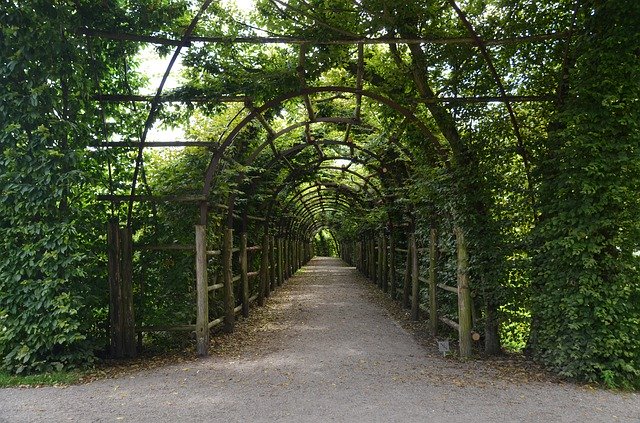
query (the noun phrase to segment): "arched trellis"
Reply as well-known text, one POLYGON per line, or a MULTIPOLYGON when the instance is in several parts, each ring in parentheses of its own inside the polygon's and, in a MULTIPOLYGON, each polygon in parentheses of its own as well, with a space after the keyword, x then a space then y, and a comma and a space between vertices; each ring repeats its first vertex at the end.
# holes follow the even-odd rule
MULTIPOLYGON (((297 93, 287 94, 258 108, 251 107, 251 112, 242 122, 231 131, 215 154, 206 172, 204 188, 199 201, 201 205, 201 217, 206 216, 212 180, 217 167, 217 163, 227 147, 232 144, 235 137, 250 121, 257 119, 269 134, 263 148, 270 146, 275 138, 300 127, 308 128, 311 124, 325 122, 347 124, 348 128, 359 125, 359 119, 337 118, 320 118, 313 115, 309 99, 311 95, 328 92, 353 94, 358 97, 357 108, 361 107, 360 98, 364 96, 392 108, 410 122, 417 125, 431 143, 436 156, 445 166, 449 155, 446 147, 442 147, 440 140, 429 131, 427 127, 416 118, 410 110, 383 96, 362 90, 362 78, 360 74, 355 88, 347 87, 305 87, 297 93), (299 122, 284 130, 277 132, 271 130, 263 115, 265 111, 293 98, 300 98, 309 110, 309 121, 299 122)), ((164 84, 181 50, 194 40, 192 34, 202 14, 210 7, 211 1, 204 1, 181 40, 172 44, 177 47, 161 83, 151 102, 151 108, 139 146, 129 203, 128 226, 130 226, 132 207, 140 164, 147 134, 161 99, 164 84)), ((454 1, 450 0, 450 4, 462 22, 469 30, 471 37, 465 43, 477 45, 488 63, 500 93, 499 101, 504 103, 508 109, 519 144, 521 143, 517 120, 510 104, 514 99, 506 94, 500 78, 492 64, 486 49, 487 42, 482 40, 454 1)), ((376 188, 371 182, 372 175, 364 176, 350 170, 319 166, 312 171, 317 172, 324 169, 350 173, 364 181, 364 185, 376 188)), ((385 43, 403 43, 411 45, 433 41, 433 40, 406 39, 379 40, 385 43)), ((371 41, 370 40, 342 40, 346 44, 358 44, 359 68, 362 69, 362 45, 371 41)), ((306 199, 299 198, 302 205, 295 206, 295 213, 316 206, 307 203, 306 199)), ((301 40, 297 43, 302 45, 300 55, 304 57, 306 45, 310 44, 309 40, 301 40)), ((288 154, 276 153, 274 148, 274 155, 282 157, 286 158, 288 154)), ((234 41, 220 39, 213 42, 225 42, 234 41)), ((351 161, 356 162, 360 160, 351 157, 351 161)), ((385 195, 379 196, 384 202, 385 195)), ((234 213, 231 206, 229 214, 234 213)), ((375 195, 380 194, 379 189, 375 195)))

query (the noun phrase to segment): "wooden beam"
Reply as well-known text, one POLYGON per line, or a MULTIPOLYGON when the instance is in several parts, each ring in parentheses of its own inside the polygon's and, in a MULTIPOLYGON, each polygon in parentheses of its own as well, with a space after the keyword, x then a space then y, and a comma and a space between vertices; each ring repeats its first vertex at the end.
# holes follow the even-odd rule
MULTIPOLYGON (((177 147, 193 147, 216 148, 220 145, 216 143, 212 142, 188 141, 147 141, 144 145, 145 148, 154 148, 177 147)), ((101 148, 99 147, 114 148, 137 148, 142 144, 139 142, 105 142, 91 145, 91 147, 101 148)))
MULTIPOLYGON (((278 44, 307 45, 352 45, 361 44, 365 45, 386 44, 438 44, 443 45, 452 44, 475 45, 476 40, 472 37, 451 37, 393 38, 389 37, 369 38, 346 38, 326 40, 318 40, 293 37, 239 37, 221 36, 215 37, 191 36, 187 38, 187 46, 194 42, 203 43, 238 44, 278 44)), ((132 41, 171 46, 178 46, 183 45, 182 41, 163 37, 151 36, 128 33, 122 33, 103 31, 87 28, 81 28, 78 33, 88 36, 119 41, 132 41)), ((543 42, 554 40, 563 39, 568 36, 568 32, 555 32, 551 33, 516 37, 511 37, 500 39, 485 40, 484 44, 488 46, 543 42)))
MULTIPOLYGON (((251 99, 246 96, 235 96, 231 95, 227 96, 219 96, 215 97, 199 96, 184 97, 170 94, 159 97, 156 101, 160 103, 245 103, 251 99)), ((146 102, 150 103, 154 101, 155 97, 151 95, 127 94, 111 93, 113 94, 99 94, 92 97, 96 101, 108 103, 146 102)))
POLYGON ((131 201, 148 202, 198 202, 207 201, 207 197, 202 195, 165 196, 139 195, 98 195, 97 198, 100 201, 125 202, 131 201))

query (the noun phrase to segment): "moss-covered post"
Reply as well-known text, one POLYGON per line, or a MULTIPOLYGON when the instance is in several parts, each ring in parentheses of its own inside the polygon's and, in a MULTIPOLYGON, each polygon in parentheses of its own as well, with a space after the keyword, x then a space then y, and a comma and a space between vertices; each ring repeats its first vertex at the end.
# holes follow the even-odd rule
POLYGON ((388 274, 389 290, 391 298, 395 300, 396 298, 396 271, 395 273, 396 265, 396 252, 395 231, 393 230, 393 226, 390 226, 389 243, 389 253, 388 274))
POLYGON ((436 300, 437 291, 437 228, 432 227, 430 231, 429 256, 430 263, 429 268, 429 324, 432 335, 437 335, 437 324, 438 320, 437 313, 437 298, 436 300))
POLYGON ((411 254, 411 241, 410 236, 407 240, 407 247, 405 265, 405 270, 403 280, 403 292, 402 303, 404 308, 410 308, 411 280, 412 259, 411 254))
POLYGON ((195 225, 196 264, 197 309, 196 324, 196 347, 198 356, 207 356, 209 347, 209 332, 208 323, 209 316, 208 305, 208 289, 207 260, 206 225, 195 225))
POLYGON ((265 224, 262 240, 261 251, 260 270, 259 277, 258 304, 262 307, 265 302, 265 298, 269 297, 270 292, 269 269, 269 239, 268 228, 265 224))
POLYGON ((458 225, 454 229, 456 239, 457 255, 457 271, 458 293, 458 310, 460 358, 470 358, 472 351, 472 338, 471 329, 472 325, 471 310, 471 300, 469 284, 468 265, 469 260, 466 243, 463 230, 458 225))
POLYGON ((411 271, 411 291, 412 295, 411 302, 411 316, 412 320, 418 320, 419 318, 419 267, 417 246, 415 234, 411 234, 410 241, 411 271))
POLYGON ((242 292, 242 313, 245 318, 249 316, 249 299, 250 297, 248 275, 248 263, 247 244, 248 240, 247 233, 243 232, 240 237, 240 270, 241 272, 240 277, 242 292))
POLYGON ((235 315, 234 313, 235 301, 233 285, 232 264, 233 246, 233 229, 229 228, 226 228, 224 234, 222 253, 222 263, 224 302, 225 319, 224 320, 224 331, 228 333, 233 332, 235 324, 235 315))
POLYGON ((382 288, 385 293, 389 291, 388 270, 388 242, 386 234, 383 232, 381 239, 381 280, 382 288))

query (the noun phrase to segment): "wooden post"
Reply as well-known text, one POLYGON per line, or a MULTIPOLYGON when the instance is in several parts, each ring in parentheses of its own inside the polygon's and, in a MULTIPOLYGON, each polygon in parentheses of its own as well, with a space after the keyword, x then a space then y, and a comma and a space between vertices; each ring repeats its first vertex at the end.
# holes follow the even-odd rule
POLYGON ((133 302, 133 250, 132 231, 130 227, 120 228, 117 219, 111 219, 108 224, 107 238, 108 242, 109 293, 110 297, 109 309, 110 317, 110 352, 112 357, 116 358, 129 357, 136 357, 136 338, 133 302))
POLYGON ((262 240, 261 256, 260 275, 258 298, 258 305, 263 306, 265 302, 265 298, 269 296, 270 292, 269 273, 269 240, 268 229, 266 226, 265 228, 262 240))
POLYGON ((123 318, 120 305, 121 301, 120 287, 121 281, 121 248, 119 224, 117 219, 111 219, 108 223, 107 235, 108 249, 109 298, 110 341, 110 355, 115 358, 119 358, 123 357, 123 342, 122 325, 123 318))
POLYGON ((123 335, 123 350, 125 357, 132 358, 136 356, 136 341, 135 324, 133 302, 133 240, 131 227, 126 227, 121 229, 121 234, 120 238, 122 243, 121 255, 122 265, 121 275, 122 275, 121 293, 122 297, 123 335))
POLYGON ((396 298, 396 253, 395 249, 396 247, 395 238, 395 234, 392 228, 390 233, 389 240, 389 257, 388 276, 390 296, 394 301, 396 298))
POLYGON ((269 235, 269 252, 268 256, 269 262, 269 284, 270 286, 269 291, 274 291, 277 285, 276 251, 276 242, 274 236, 269 235))
POLYGON ((431 228, 430 233, 430 242, 429 257, 430 261, 429 272, 429 325, 433 336, 437 336, 437 324, 438 320, 437 313, 437 302, 436 300, 437 290, 437 232, 436 228, 431 228))
POLYGON ((287 280, 288 279, 290 275, 290 271, 289 250, 289 242, 288 238, 284 237, 282 241, 283 243, 283 265, 284 273, 283 280, 287 280))
POLYGON ((209 331, 208 324, 209 323, 208 300, 207 254, 206 253, 207 249, 206 240, 206 226, 202 225, 195 225, 196 264, 197 311, 196 322, 196 338, 197 352, 198 356, 207 356, 209 347, 209 331))
POLYGON ((418 254, 415 235, 416 234, 412 234, 410 239, 411 245, 411 257, 412 269, 411 282, 412 280, 411 288, 412 295, 411 302, 411 317, 414 321, 419 319, 419 271, 418 254))
POLYGON ((377 243, 376 258, 376 268, 375 279, 377 284, 380 289, 382 289, 382 280, 381 276, 382 272, 381 266, 382 262, 382 242, 380 237, 378 237, 376 243, 377 243))
POLYGON ((389 291, 388 270, 388 254, 387 249, 388 247, 387 238, 383 232, 382 236, 381 241, 381 280, 383 291, 385 293, 389 291))
POLYGON ((469 284, 468 267, 468 254, 463 230, 457 226, 454 229, 456 239, 457 255, 457 271, 458 293, 458 311, 459 333, 459 340, 460 358, 470 358, 472 351, 472 337, 471 328, 472 324, 471 317, 471 300, 469 284))
POLYGON ((376 257, 375 240, 373 236, 372 236, 370 240, 370 261, 371 259, 370 268, 370 277, 373 282, 377 281, 376 280, 376 257))
POLYGON ((232 265, 233 233, 233 229, 229 228, 225 228, 222 254, 223 279, 224 289, 224 308, 225 312, 224 325, 224 331, 228 333, 233 332, 235 324, 235 316, 234 312, 235 302, 233 284, 232 265))
POLYGON ((406 263, 403 281, 403 296, 402 303, 404 308, 410 308, 410 295, 411 289, 410 285, 411 281, 411 271, 412 267, 411 252, 411 242, 410 237, 407 243, 406 263))
POLYGON ((242 313, 245 318, 249 316, 249 302, 250 294, 249 290, 248 271, 247 243, 247 236, 246 232, 243 232, 240 237, 240 265, 241 275, 242 301, 242 313))
POLYGON ((282 238, 278 238, 278 286, 282 285, 284 281, 284 267, 283 246, 283 240, 282 238))

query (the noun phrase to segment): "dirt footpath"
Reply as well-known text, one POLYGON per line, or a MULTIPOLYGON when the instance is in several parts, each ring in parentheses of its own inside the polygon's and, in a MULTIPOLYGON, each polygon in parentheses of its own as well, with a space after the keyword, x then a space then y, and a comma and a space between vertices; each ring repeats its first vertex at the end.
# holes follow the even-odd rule
POLYGON ((237 344, 229 348, 212 349, 213 357, 66 388, 0 389, 0 422, 328 422, 596 422, 640 422, 640 395, 618 393, 547 381, 511 380, 484 362, 460 363, 454 360, 441 358, 433 348, 425 348, 388 315, 386 310, 371 299, 375 288, 354 270, 336 259, 318 258, 305 267, 271 298, 255 317, 240 325, 237 344))

